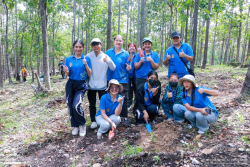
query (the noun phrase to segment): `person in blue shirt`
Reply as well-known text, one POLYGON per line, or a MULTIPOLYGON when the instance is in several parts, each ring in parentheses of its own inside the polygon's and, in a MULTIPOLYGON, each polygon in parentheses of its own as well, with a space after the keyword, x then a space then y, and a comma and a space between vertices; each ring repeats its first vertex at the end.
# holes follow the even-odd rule
POLYGON ((181 78, 187 74, 189 74, 189 73, 185 66, 180 57, 184 60, 189 68, 190 68, 190 62, 193 61, 193 51, 190 45, 186 43, 182 43, 181 40, 181 34, 178 32, 176 31, 172 33, 172 40, 174 44, 166 50, 164 58, 164 65, 168 65, 169 63, 168 74, 168 79, 170 75, 170 74, 175 71, 178 75, 180 79, 181 78), (178 51, 179 55, 177 53, 178 51), (175 50, 176 48, 176 52, 175 50))
POLYGON ((74 53, 73 55, 66 58, 66 62, 64 66, 63 65, 63 69, 65 73, 69 78, 69 79, 66 84, 66 100, 69 112, 70 121, 73 128, 72 135, 77 135, 79 131, 79 136, 85 136, 86 132, 86 125, 85 127, 86 120, 84 116, 84 112, 81 106, 85 93, 88 88, 87 85, 86 80, 91 74, 91 62, 89 58, 84 56, 82 53, 84 48, 84 44, 81 40, 77 40, 73 43, 73 47, 74 53))
POLYGON ((169 84, 166 87, 165 92, 161 101, 161 105, 163 110, 164 110, 165 115, 168 117, 168 121, 170 121, 174 120, 173 109, 174 104, 182 104, 182 100, 181 95, 182 91, 182 87, 179 86, 178 82, 179 78, 177 73, 173 72, 174 73, 170 74, 169 80, 169 84))
POLYGON ((141 84, 145 83, 147 80, 147 76, 150 71, 154 71, 158 69, 160 60, 159 59, 159 55, 155 52, 151 50, 152 48, 152 39, 148 37, 147 37, 143 39, 143 49, 144 57, 140 57, 140 53, 137 53, 135 60, 134 66, 137 71, 136 74, 136 83, 137 87, 141 84))
POLYGON ((134 68, 134 63, 136 55, 136 49, 137 49, 135 44, 133 43, 129 43, 128 46, 129 54, 128 61, 131 65, 132 69, 129 71, 128 76, 129 80, 128 87, 128 97, 127 104, 128 110, 129 110, 133 102, 133 92, 135 95, 136 91, 136 70, 134 68))
POLYGON ((129 80, 128 77, 128 73, 132 68, 128 61, 128 57, 129 55, 122 47, 124 43, 123 38, 121 35, 115 35, 113 43, 114 43, 114 47, 108 50, 107 50, 106 54, 109 56, 116 66, 116 69, 113 71, 109 69, 108 68, 107 75, 107 80, 110 81, 111 79, 115 79, 123 86, 123 90, 120 94, 123 96, 125 96, 124 98, 124 102, 121 114, 120 116, 124 118, 123 121, 125 126, 128 127, 130 126, 129 120, 127 119, 128 115, 127 101, 128 85, 129 80))
POLYGON ((195 127, 199 128, 198 134, 202 134, 207 130, 209 130, 209 123, 211 123, 215 122, 218 118, 219 114, 212 102, 209 100, 208 96, 218 96, 218 92, 217 90, 213 90, 203 87, 196 87, 196 85, 195 78, 191 75, 188 74, 179 80, 179 86, 183 86, 182 99, 183 105, 179 104, 175 104, 173 107, 174 116, 178 123, 179 122, 184 122, 184 117, 190 121, 192 125, 190 128, 195 127))
POLYGON ((97 133, 97 138, 100 139, 101 139, 103 133, 106 133, 112 126, 112 129, 115 129, 117 125, 121 122, 120 114, 122 110, 124 96, 118 95, 119 91, 122 92, 123 88, 123 87, 117 80, 113 79, 112 79, 109 81, 108 88, 105 90, 109 92, 101 97, 99 108, 95 118, 98 125, 100 126, 97 133))
POLYGON ((149 119, 149 122, 154 123, 154 120, 155 116, 159 114, 158 108, 161 91, 161 84, 159 80, 158 81, 158 76, 157 72, 153 71, 151 71, 148 73, 147 82, 145 83, 138 86, 140 87, 137 87, 135 98, 135 106, 133 112, 134 115, 137 123, 140 124, 142 124, 148 121, 149 119))

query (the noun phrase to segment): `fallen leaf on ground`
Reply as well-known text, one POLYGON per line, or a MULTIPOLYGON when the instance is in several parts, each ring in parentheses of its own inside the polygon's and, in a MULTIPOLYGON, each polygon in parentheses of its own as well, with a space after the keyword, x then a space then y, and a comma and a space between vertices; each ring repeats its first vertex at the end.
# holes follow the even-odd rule
POLYGON ((199 140, 201 138, 202 134, 198 134, 200 135, 195 136, 194 140, 199 140))
POLYGON ((96 150, 95 148, 94 152, 98 152, 97 148, 96 150))
POLYGON ((204 154, 208 154, 212 153, 213 149, 213 148, 209 149, 203 149, 202 152, 204 154))
POLYGON ((104 157, 106 153, 102 153, 100 157, 100 158, 104 159, 104 157))
POLYGON ((215 133, 213 134, 217 133, 211 129, 210 128, 210 132, 215 133))
POLYGON ((83 147, 79 150, 82 151, 84 150, 84 147, 83 147))
POLYGON ((249 134, 250 132, 246 131, 240 131, 241 134, 249 134))
POLYGON ((35 152, 36 155, 38 155, 38 152, 35 152))
POLYGON ((15 165, 10 166, 12 167, 25 167, 25 165, 19 164, 15 164, 15 165))
POLYGON ((200 148, 204 145, 202 143, 198 142, 198 145, 200 148))

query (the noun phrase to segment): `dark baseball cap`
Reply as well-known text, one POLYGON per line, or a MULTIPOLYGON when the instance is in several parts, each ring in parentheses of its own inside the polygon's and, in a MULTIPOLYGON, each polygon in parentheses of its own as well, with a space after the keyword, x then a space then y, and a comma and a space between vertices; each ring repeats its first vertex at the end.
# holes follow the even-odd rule
POLYGON ((174 31, 172 34, 172 38, 177 37, 181 38, 181 34, 177 31, 174 31))

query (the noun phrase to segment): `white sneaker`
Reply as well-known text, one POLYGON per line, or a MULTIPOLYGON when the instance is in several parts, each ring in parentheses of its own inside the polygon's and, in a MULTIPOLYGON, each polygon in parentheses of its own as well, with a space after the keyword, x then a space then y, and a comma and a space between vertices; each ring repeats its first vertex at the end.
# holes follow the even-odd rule
POLYGON ((79 128, 78 127, 74 127, 72 131, 72 135, 77 135, 79 130, 79 128))
POLYGON ((92 122, 91 126, 89 127, 92 129, 98 128, 97 127, 97 123, 96 122, 92 122))
POLYGON ((84 124, 83 126, 79 126, 80 131, 79 129, 80 133, 79 131, 79 136, 84 137, 86 134, 86 126, 84 124))
POLYGON ((178 120, 175 122, 182 123, 185 121, 183 120, 178 120))
POLYGON ((167 121, 173 121, 175 119, 172 117, 170 118, 168 118, 167 121))
POLYGON ((199 130, 198 133, 200 134, 204 134, 206 132, 199 130))
POLYGON ((102 133, 98 132, 97 133, 97 139, 101 139, 102 137, 102 133))

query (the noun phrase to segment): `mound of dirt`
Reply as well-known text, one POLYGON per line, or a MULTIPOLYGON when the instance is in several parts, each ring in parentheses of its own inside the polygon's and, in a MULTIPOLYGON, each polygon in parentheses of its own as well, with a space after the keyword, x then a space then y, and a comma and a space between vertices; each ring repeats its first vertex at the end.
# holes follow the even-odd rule
POLYGON ((169 122, 165 120, 165 121, 155 125, 152 125, 152 131, 153 135, 150 135, 147 131, 145 127, 145 126, 138 127, 141 133, 140 134, 141 138, 142 139, 138 140, 137 145, 143 146, 145 152, 163 152, 172 153, 179 149, 179 145, 176 143, 178 143, 178 139, 182 130, 182 128, 180 125, 176 125, 172 122, 169 122))
POLYGON ((58 97, 48 102, 47 107, 48 108, 62 108, 61 105, 61 104, 65 104, 66 103, 66 99, 63 95, 63 97, 58 97))

